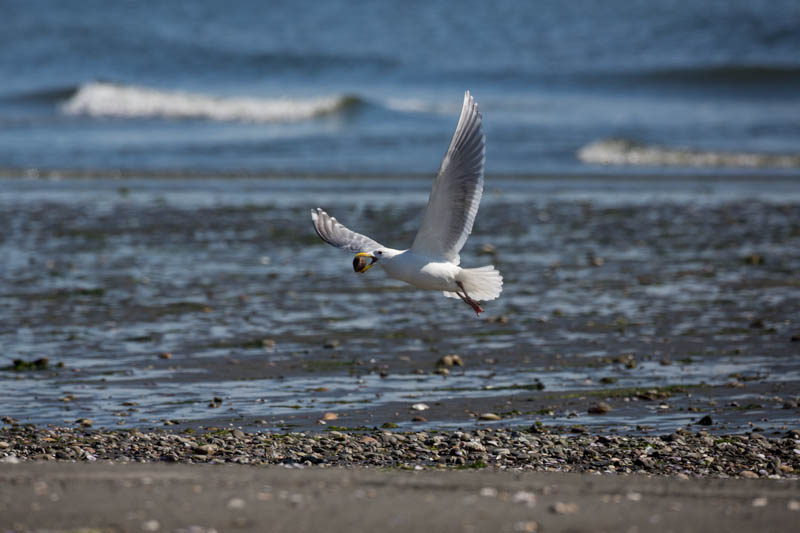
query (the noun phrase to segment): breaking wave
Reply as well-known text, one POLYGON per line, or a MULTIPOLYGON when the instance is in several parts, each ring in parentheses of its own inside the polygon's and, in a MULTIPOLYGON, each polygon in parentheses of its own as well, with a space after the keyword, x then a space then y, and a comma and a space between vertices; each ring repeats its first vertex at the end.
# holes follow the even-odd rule
POLYGON ((578 158, 585 163, 605 165, 675 166, 690 167, 728 167, 751 168, 800 168, 800 154, 784 154, 708 151, 688 148, 677 148, 646 144, 623 138, 609 138, 591 142, 577 151, 578 158))
POLYGON ((358 96, 342 95, 301 99, 294 98, 217 97, 207 94, 165 90, 100 82, 91 82, 81 86, 60 106, 63 112, 72 115, 86 115, 96 117, 191 119, 251 122, 295 122, 335 113, 359 106, 364 102, 358 96))

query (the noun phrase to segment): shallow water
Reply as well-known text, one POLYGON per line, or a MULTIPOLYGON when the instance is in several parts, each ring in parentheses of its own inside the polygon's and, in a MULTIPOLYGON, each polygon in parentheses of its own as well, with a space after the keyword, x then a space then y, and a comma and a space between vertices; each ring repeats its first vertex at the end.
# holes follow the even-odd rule
POLYGON ((352 273, 350 255, 322 244, 312 231, 308 209, 320 205, 357 230, 394 245, 411 241, 428 194, 429 181, 412 179, 84 179, 0 180, 0 264, 0 365, 47 356, 50 367, 43 371, 0 371, 3 415, 42 425, 91 418, 96 426, 220 425, 266 428, 325 428, 316 422, 325 411, 340 415, 331 425, 371 427, 390 422, 407 429, 476 425, 477 414, 495 411, 506 425, 583 424, 629 431, 675 429, 710 413, 726 431, 797 425, 798 410, 782 406, 797 399, 800 382, 799 345, 791 337, 800 334, 800 189, 789 179, 599 178, 491 180, 491 176, 474 232, 461 256, 465 265, 495 264, 506 278, 502 298, 487 304, 480 320, 463 304, 389 280, 377 268, 362 276, 352 273), (445 377, 432 373, 445 353, 458 353, 466 363, 445 377), (586 416, 587 405, 605 399, 616 402, 612 411, 604 416, 586 416), (653 401, 636 399, 641 390, 683 387, 653 401), (494 255, 480 254, 485 243, 497 247, 494 255), (428 411, 411 411, 414 403, 426 403, 428 411))

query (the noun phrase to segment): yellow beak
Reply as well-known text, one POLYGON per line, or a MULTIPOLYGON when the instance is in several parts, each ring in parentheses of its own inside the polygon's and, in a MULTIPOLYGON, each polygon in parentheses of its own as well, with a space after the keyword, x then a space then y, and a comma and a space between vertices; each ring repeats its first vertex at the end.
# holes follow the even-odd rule
POLYGON ((353 261, 353 267, 355 272, 359 273, 363 273, 370 269, 374 265, 377 260, 376 257, 368 253, 360 252, 362 253, 357 253, 353 261), (369 264, 366 260, 367 258, 372 259, 369 264))

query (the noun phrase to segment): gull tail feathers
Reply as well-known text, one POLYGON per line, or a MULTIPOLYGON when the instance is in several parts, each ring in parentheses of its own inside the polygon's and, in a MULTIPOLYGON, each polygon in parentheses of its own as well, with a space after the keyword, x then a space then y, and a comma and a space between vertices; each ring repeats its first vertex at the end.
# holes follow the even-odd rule
MULTIPOLYGON (((503 278, 499 271, 492 265, 488 265, 483 267, 462 269, 455 279, 462 283, 466 291, 473 300, 480 301, 487 301, 497 299, 502 292, 503 278)), ((444 295, 451 298, 460 298, 455 292, 449 292, 445 291, 444 295)))

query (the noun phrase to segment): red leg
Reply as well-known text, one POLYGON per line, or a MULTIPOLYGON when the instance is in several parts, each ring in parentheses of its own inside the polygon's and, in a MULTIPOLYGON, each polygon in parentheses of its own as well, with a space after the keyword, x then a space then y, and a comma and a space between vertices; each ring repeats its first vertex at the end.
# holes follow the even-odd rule
POLYGON ((461 282, 456 282, 461 289, 464 293, 464 295, 460 294, 457 290, 456 292, 462 300, 466 303, 471 306, 471 307, 476 313, 478 317, 483 310, 477 301, 473 300, 468 294, 461 282))

